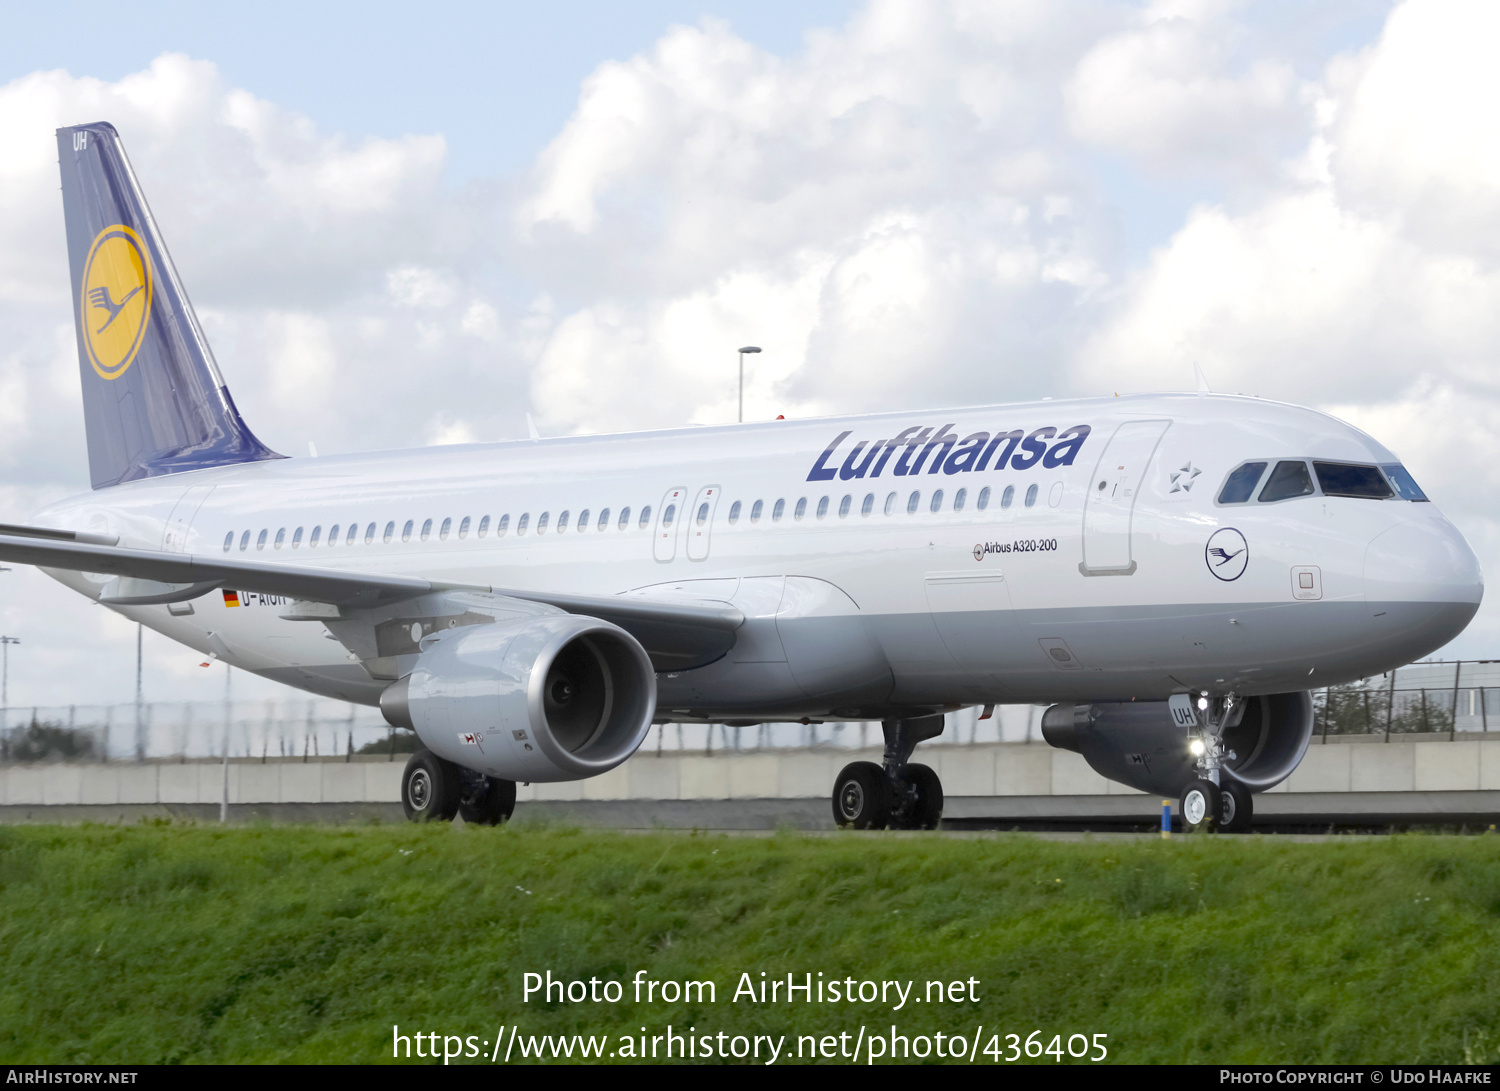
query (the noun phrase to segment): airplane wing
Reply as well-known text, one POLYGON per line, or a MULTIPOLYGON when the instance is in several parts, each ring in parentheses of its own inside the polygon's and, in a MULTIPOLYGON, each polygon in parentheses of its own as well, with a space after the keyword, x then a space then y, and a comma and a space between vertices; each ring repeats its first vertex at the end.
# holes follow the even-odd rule
POLYGON ((118 578, 105 585, 100 601, 110 605, 145 605, 190 600, 221 586, 353 609, 368 609, 443 591, 480 591, 548 604, 568 612, 602 618, 633 634, 658 663, 700 661, 726 653, 735 643, 735 634, 746 619, 736 607, 721 601, 599 596, 443 582, 411 577, 120 547, 115 538, 94 534, 0 524, 0 560, 51 568, 107 574, 118 578))

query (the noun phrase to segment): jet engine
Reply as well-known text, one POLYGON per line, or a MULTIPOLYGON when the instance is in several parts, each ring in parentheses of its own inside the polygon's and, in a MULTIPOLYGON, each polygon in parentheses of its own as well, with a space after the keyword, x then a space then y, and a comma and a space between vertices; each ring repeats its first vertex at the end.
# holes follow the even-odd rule
POLYGON ((423 638, 414 670, 382 693, 381 712, 392 725, 413 728, 429 751, 465 767, 504 780, 537 782, 577 780, 606 772, 624 762, 640 745, 652 722, 656 700, 655 674, 644 649, 630 634, 609 622, 581 616, 558 614, 449 629, 423 638))
MULTIPOLYGON (((1145 792, 1175 797, 1197 775, 1188 732, 1174 724, 1166 702, 1102 702, 1089 705, 1061 704, 1049 707, 1042 720, 1042 735, 1051 746, 1080 753, 1099 775, 1145 792)), ((1225 763, 1230 774, 1253 792, 1261 792, 1284 780, 1300 763, 1310 742, 1313 726, 1313 703, 1307 692, 1249 697, 1242 702, 1223 734, 1225 747, 1236 756, 1225 763)))

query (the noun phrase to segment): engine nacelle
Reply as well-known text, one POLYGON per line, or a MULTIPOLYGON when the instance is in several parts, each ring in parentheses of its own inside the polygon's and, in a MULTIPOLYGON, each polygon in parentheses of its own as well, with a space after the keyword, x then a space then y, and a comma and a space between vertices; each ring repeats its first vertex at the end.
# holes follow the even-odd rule
MULTIPOLYGON (((1195 759, 1188 749, 1189 734, 1174 724, 1166 702, 1108 702, 1089 705, 1058 704, 1048 709, 1042 720, 1042 736, 1052 746, 1080 753, 1094 770, 1106 778, 1146 792, 1174 797, 1196 776, 1195 759)), ((1303 759, 1313 731, 1313 703, 1307 692, 1247 697, 1237 721, 1224 730, 1225 747, 1237 756, 1225 764, 1230 774, 1253 792, 1262 792, 1285 779, 1303 759)))
POLYGON ((432 753, 476 771, 507 780, 537 782, 577 780, 606 772, 624 762, 639 746, 651 725, 656 703, 655 673, 644 649, 630 634, 608 622, 581 616, 558 614, 449 629, 422 640, 422 652, 411 674, 392 684, 381 697, 381 711, 393 725, 413 728, 432 753))

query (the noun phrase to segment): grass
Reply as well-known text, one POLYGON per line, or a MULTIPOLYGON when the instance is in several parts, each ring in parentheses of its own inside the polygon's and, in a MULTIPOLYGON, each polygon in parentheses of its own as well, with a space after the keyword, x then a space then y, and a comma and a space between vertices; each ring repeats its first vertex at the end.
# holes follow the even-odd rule
POLYGON ((629 835, 553 828, 281 827, 228 828, 144 824, 131 827, 0 827, 0 1060, 9 1064, 389 1060, 393 1027, 491 1039, 500 1023, 531 1033, 658 1033, 666 1026, 793 1036, 896 1027, 903 1034, 1020 1032, 1109 1034, 1110 1060, 1134 1062, 1494 1062, 1500 1032, 1500 838, 1403 836, 1304 843, 1261 837, 1055 842, 1011 835, 994 838, 629 835), (730 1003, 740 973, 878 980, 978 979, 978 1002, 848 1005, 730 1003), (549 971, 557 978, 627 981, 622 1003, 522 1003, 522 973, 549 971), (631 1004, 629 981, 640 969, 656 980, 715 980, 718 1002, 631 1004))

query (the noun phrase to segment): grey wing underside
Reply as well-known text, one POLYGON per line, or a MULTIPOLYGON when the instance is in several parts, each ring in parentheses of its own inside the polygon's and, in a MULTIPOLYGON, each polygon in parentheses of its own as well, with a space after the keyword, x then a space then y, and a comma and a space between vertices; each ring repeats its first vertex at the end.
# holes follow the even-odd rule
POLYGON ((566 612, 596 617, 620 626, 638 639, 660 668, 708 662, 730 651, 745 617, 734 605, 713 600, 657 600, 639 597, 599 596, 437 581, 411 577, 119 547, 115 538, 93 534, 0 524, 0 560, 48 568, 103 574, 114 578, 104 584, 99 600, 108 605, 150 605, 192 600, 220 587, 255 592, 337 607, 343 618, 440 592, 480 592, 549 605, 566 612))

